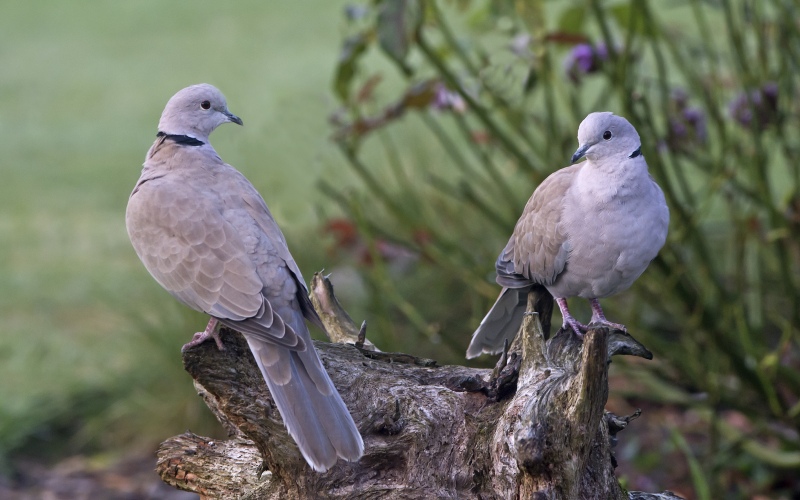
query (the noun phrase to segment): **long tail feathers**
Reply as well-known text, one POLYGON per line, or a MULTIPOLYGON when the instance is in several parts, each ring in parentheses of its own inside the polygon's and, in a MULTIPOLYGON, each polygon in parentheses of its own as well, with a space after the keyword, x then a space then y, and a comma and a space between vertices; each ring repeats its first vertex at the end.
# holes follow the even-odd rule
POLYGON ((251 336, 245 336, 289 433, 297 444, 304 458, 315 471, 324 472, 334 465, 339 457, 349 461, 356 461, 363 455, 364 445, 360 434, 348 410, 326 372, 310 340, 305 350, 299 352, 264 342, 251 336))
POLYGON ((522 323, 523 315, 526 309, 529 288, 503 288, 497 300, 474 333, 466 354, 467 359, 474 358, 484 353, 493 354, 499 353, 503 347, 506 338, 510 342, 514 339, 522 323))

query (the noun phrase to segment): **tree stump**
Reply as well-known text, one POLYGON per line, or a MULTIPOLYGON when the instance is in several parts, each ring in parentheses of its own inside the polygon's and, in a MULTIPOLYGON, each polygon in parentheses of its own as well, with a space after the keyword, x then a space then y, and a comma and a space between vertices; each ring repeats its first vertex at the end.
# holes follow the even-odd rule
MULTIPOLYGON (((669 492, 654 494, 624 491, 614 476, 615 461, 611 447, 616 434, 639 414, 621 418, 604 411, 608 393, 608 363, 613 354, 631 354, 651 358, 647 350, 626 333, 601 327, 589 329, 583 339, 563 330, 547 340, 534 305, 548 311, 544 289, 531 292, 521 331, 495 370, 439 365, 434 361, 399 353, 386 353, 364 348, 355 325, 337 328, 341 340, 360 344, 313 342, 324 364, 360 430, 365 444, 365 455, 356 463, 340 461, 326 473, 316 473, 306 464, 288 433, 243 337, 230 329, 223 333, 224 351, 209 342, 186 351, 182 357, 200 395, 228 432, 230 439, 220 442, 187 433, 167 440, 159 448, 157 471, 167 484, 211 498, 296 499, 314 498, 461 499, 634 499, 680 498, 669 492)), ((311 286, 314 303, 325 321, 351 322, 335 299, 332 286, 317 273, 311 286)))

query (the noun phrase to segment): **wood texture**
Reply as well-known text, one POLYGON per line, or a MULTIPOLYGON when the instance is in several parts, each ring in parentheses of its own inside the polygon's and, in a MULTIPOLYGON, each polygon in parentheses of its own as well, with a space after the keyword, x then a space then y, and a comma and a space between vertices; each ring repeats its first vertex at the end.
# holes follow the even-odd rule
MULTIPOLYGON (((352 345, 315 342, 319 355, 357 424, 365 442, 365 454, 356 464, 341 461, 324 475, 310 470, 286 431, 243 337, 230 329, 223 333, 225 350, 219 352, 211 342, 184 352, 184 363, 202 397, 232 437, 219 443, 188 433, 167 440, 160 448, 157 470, 166 483, 211 498, 453 499, 458 498, 503 499, 628 499, 680 498, 668 492, 657 494, 624 491, 614 476, 613 443, 617 435, 636 415, 621 418, 604 411, 608 390, 608 361, 613 354, 651 355, 629 335, 602 328, 590 329, 583 339, 561 331, 547 340, 537 314, 527 314, 520 333, 495 370, 439 365, 432 361, 405 354, 366 350, 352 345)), ((333 316, 342 321, 331 287, 311 285, 312 293, 331 293, 331 297, 312 298, 315 304, 336 304, 320 315, 326 323, 333 316)), ((537 303, 547 309, 547 299, 533 292, 529 298, 529 313, 537 303)), ((352 324, 348 338, 359 330, 352 324)))

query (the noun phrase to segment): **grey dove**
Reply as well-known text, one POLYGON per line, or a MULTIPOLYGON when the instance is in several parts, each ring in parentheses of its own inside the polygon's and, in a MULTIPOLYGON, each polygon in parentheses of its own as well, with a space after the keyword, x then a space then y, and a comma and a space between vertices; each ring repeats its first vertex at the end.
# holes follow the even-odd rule
POLYGON ((141 175, 129 199, 126 215, 127 232, 137 254, 155 280, 181 303, 212 316, 204 332, 197 333, 184 349, 213 338, 222 350, 218 330, 222 324, 243 333, 288 430, 311 468, 322 473, 334 465, 339 457, 353 462, 363 455, 363 441, 350 414, 317 355, 304 318, 322 328, 322 323, 311 305, 306 284, 280 230, 260 194, 241 173, 223 161, 208 141, 211 132, 226 121, 242 125, 242 120, 228 110, 224 95, 212 85, 198 84, 179 91, 167 103, 158 126, 157 138, 147 154, 141 175))
POLYGON ((496 282, 503 287, 498 299, 474 333, 467 351, 467 358, 501 351, 505 340, 512 341, 520 327, 527 303, 527 293, 533 286, 542 285, 552 294, 561 311, 563 319, 562 329, 571 329, 580 336, 588 327, 578 322, 569 312, 566 298, 579 297, 591 300, 592 322, 623 330, 625 326, 607 321, 598 299, 625 291, 643 273, 665 243, 669 220, 669 214, 663 192, 650 175, 641 148, 640 136, 627 120, 610 112, 590 113, 579 126, 578 135, 579 148, 572 158, 572 164, 586 156, 586 161, 559 170, 547 177, 537 188, 527 203, 510 239, 496 261, 496 282))

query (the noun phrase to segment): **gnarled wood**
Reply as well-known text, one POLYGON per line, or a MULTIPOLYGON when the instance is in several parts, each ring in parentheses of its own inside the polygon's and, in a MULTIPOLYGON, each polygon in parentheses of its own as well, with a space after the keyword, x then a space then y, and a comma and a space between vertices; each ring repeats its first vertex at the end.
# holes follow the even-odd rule
POLYGON ((311 291, 310 296, 313 306, 322 320, 330 340, 335 343, 343 343, 356 344, 368 350, 377 350, 373 343, 362 338, 365 333, 366 323, 362 324, 361 329, 357 328, 350 316, 336 299, 331 281, 321 273, 317 272, 313 275, 310 287, 311 291))
MULTIPOLYGON (((603 411, 608 392, 607 361, 615 353, 636 353, 645 357, 650 353, 628 335, 603 328, 590 329, 583 339, 562 331, 547 340, 533 304, 547 304, 540 291, 529 296, 529 313, 516 340, 495 371, 457 366, 439 366, 434 362, 404 354, 369 351, 352 345, 314 342, 321 358, 365 439, 365 454, 358 463, 340 462, 323 475, 310 470, 287 432, 243 338, 233 331, 224 332, 225 351, 218 351, 212 343, 201 345, 184 352, 184 364, 203 398, 231 435, 231 441, 210 443, 204 438, 186 433, 164 442, 159 452, 158 472, 169 484, 214 498, 397 498, 568 499, 677 498, 666 492, 657 496, 625 492, 615 479, 611 440, 635 416, 620 418, 603 411)), ((332 287, 312 285, 312 293, 332 293, 332 287)), ((334 304, 332 295, 313 302, 334 304)))

